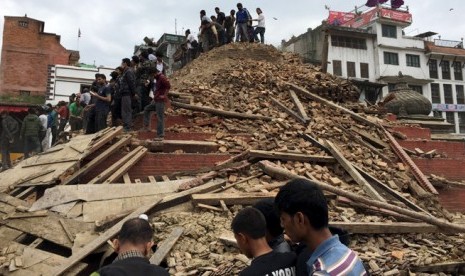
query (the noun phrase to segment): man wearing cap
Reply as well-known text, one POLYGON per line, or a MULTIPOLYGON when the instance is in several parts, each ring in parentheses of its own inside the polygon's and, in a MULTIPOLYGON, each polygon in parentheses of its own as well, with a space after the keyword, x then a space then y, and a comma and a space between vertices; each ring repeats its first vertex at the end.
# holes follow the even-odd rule
POLYGON ((118 256, 112 264, 101 268, 98 272, 94 272, 91 276, 107 275, 116 276, 148 276, 155 275, 164 276, 170 275, 166 270, 159 266, 150 264, 148 257, 149 254, 153 245, 153 236, 154 232, 151 226, 147 220, 142 218, 133 218, 124 223, 120 231, 117 239, 113 242, 118 256))

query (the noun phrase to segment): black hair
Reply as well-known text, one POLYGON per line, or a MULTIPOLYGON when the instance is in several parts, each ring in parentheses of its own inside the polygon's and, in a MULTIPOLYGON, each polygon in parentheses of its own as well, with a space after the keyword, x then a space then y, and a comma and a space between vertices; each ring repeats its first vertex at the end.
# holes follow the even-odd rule
POLYGON ((213 15, 209 18, 213 21, 216 21, 217 20, 216 16, 213 15))
POLYGON ((280 213, 284 212, 290 215, 293 215, 299 212, 303 213, 308 219, 311 225, 316 231, 328 227, 328 208, 325 196, 320 188, 313 182, 309 180, 301 178, 297 178, 288 182, 285 186, 281 187, 275 199, 275 206, 280 213))
POLYGON ((233 8, 230 12, 231 15, 235 15, 236 12, 233 8))
POLYGON ((140 60, 138 56, 134 55, 133 57, 132 55, 132 61, 137 64, 141 61, 140 60))
POLYGON ((110 75, 112 79, 116 79, 119 75, 116 71, 112 71, 110 74, 110 75))
POLYGON ((243 8, 242 3, 237 3, 237 8, 242 8, 242 6, 243 8))
MULTIPOLYGON (((128 58, 123 58, 122 61, 123 64, 124 62, 127 66, 131 66, 131 60, 128 58)), ((121 69, 122 71, 122 68, 121 69)))
POLYGON ((148 59, 149 54, 148 51, 144 50, 145 51, 142 51, 140 55, 145 59, 148 59))
MULTIPOLYGON (((117 70, 122 71, 123 71, 123 68, 120 66, 116 68, 115 71, 117 70)), ((123 61, 124 61, 124 60, 123 59, 123 61)))
POLYGON ((154 50, 152 48, 148 48, 147 51, 148 54, 153 54, 154 50))
POLYGON ((241 233, 246 235, 253 239, 265 238, 266 232, 266 222, 265 218, 262 213, 258 210, 252 207, 246 207, 237 213, 232 222, 231 227, 234 233, 237 234, 241 233))
POLYGON ((36 114, 36 109, 32 107, 28 108, 28 114, 36 114))
POLYGON ((95 76, 95 78, 98 78, 100 73, 96 73, 95 76))
POLYGON ((273 238, 280 236, 283 232, 283 228, 281 227, 280 220, 279 216, 274 207, 274 199, 268 198, 270 199, 265 199, 261 200, 254 205, 252 206, 255 208, 260 211, 263 215, 266 221, 266 227, 268 231, 273 238))
POLYGON ((144 244, 149 242, 153 240, 154 231, 150 225, 148 221, 138 218, 132 218, 125 222, 122 227, 119 234, 118 238, 121 244, 129 242, 135 245, 139 245, 144 244))
POLYGON ((185 32, 185 34, 190 34, 191 33, 190 29, 187 29, 185 32))
POLYGON ((205 10, 201 10, 200 13, 202 16, 206 15, 206 11, 205 10))
POLYGON ((158 51, 155 53, 156 58, 157 57, 163 57, 163 53, 162 53, 158 51))

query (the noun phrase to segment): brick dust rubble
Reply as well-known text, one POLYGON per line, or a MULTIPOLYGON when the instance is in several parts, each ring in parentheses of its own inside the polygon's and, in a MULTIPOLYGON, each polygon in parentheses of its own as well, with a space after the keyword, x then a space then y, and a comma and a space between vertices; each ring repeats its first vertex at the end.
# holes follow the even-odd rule
MULTIPOLYGON (((272 121, 231 119, 223 118, 220 124, 197 126, 186 128, 175 126, 167 131, 189 132, 216 132, 216 142, 221 145, 218 151, 234 154, 253 149, 324 156, 328 154, 300 137, 302 133, 323 139, 328 139, 335 143, 349 161, 359 166, 429 212, 432 216, 454 222, 464 223, 463 215, 450 213, 441 207, 437 201, 431 197, 424 198, 410 194, 408 187, 416 181, 411 173, 395 163, 389 166, 378 154, 361 144, 349 134, 350 127, 357 126, 380 140, 387 141, 378 129, 358 123, 347 115, 317 102, 301 100, 311 120, 306 127, 276 107, 269 98, 273 97, 292 109, 292 102, 285 82, 291 82, 327 98, 343 103, 358 100, 359 92, 350 83, 329 74, 320 73, 317 68, 303 63, 293 54, 279 52, 271 46, 234 44, 215 49, 201 56, 172 76, 173 90, 189 100, 191 104, 225 110, 277 118, 272 121), (248 133, 252 137, 247 141, 237 137, 233 133, 248 133)), ((230 222, 234 213, 243 206, 234 206, 227 212, 203 211, 198 209, 186 211, 174 211, 152 218, 157 230, 157 239, 163 239, 171 227, 182 225, 187 230, 171 251, 168 261, 171 275, 232 275, 238 273, 247 264, 247 257, 238 254, 238 250, 219 241, 219 237, 230 230, 230 222)), ((350 247, 354 249, 366 263, 373 275, 407 275, 408 267, 465 260, 464 234, 429 234, 394 234, 352 235, 350 247)), ((274 161, 274 163, 302 176, 310 176, 348 191, 367 196, 340 165, 318 165, 301 162, 286 162, 274 161)), ((406 217, 380 214, 374 209, 351 207, 335 200, 330 200, 330 221, 351 222, 387 222, 406 221, 406 217)), ((235 186, 227 192, 278 191, 272 187, 277 181, 266 175, 235 186)), ((175 108, 169 114, 184 114, 192 116, 199 122, 218 118, 214 115, 175 108)), ((254 164, 247 170, 224 175, 232 182, 260 173, 260 169, 254 164)), ((395 161, 395 153, 389 147, 381 153, 395 161)), ((436 275, 447 275, 442 272, 436 275)), ((415 275, 430 275, 419 273, 415 275)))
MULTIPOLYGON (((190 172, 181 172, 180 176, 197 177, 167 197, 181 197, 179 191, 186 190, 214 177, 227 181, 217 192, 230 195, 239 195, 252 203, 255 196, 273 197, 285 180, 264 172, 263 164, 272 165, 297 175, 319 181, 363 199, 372 199, 373 195, 366 185, 358 184, 327 147, 332 144, 358 170, 379 180, 385 187, 376 189, 388 206, 397 206, 423 214, 423 218, 374 206, 325 191, 329 199, 330 223, 348 226, 361 225, 350 237, 350 247, 356 251, 373 275, 431 275, 419 272, 411 273, 410 269, 452 262, 464 264, 465 258, 465 235, 427 223, 427 217, 463 225, 465 218, 463 214, 449 212, 442 207, 435 196, 423 189, 409 167, 403 164, 389 145, 388 138, 381 125, 388 129, 396 123, 386 121, 377 115, 349 114, 322 100, 300 93, 291 94, 293 84, 342 106, 353 107, 359 98, 359 91, 346 80, 319 72, 319 68, 305 64, 295 55, 281 52, 270 46, 250 44, 232 44, 215 49, 201 56, 170 77, 172 88, 170 94, 172 108, 167 110, 168 116, 186 115, 194 124, 172 126, 166 129, 166 133, 210 133, 219 153, 231 155, 233 160, 194 174, 190 172), (417 226, 416 231, 394 229, 394 233, 383 230, 388 224, 401 223, 417 226), (377 147, 361 138, 362 134, 377 143, 377 147), (297 110, 299 100, 303 110, 297 110), (278 160, 306 160, 302 161, 282 161, 278 160)), ((70 249, 81 249, 102 237, 103 243, 89 249, 88 256, 113 236, 108 234, 118 220, 110 219, 110 226, 96 229, 98 213, 95 208, 85 213, 90 216, 84 222, 85 201, 72 194, 64 194, 65 188, 74 189, 68 181, 96 159, 104 163, 109 156, 99 155, 117 146, 131 144, 133 156, 126 150, 123 161, 132 159, 148 151, 143 146, 135 148, 130 135, 121 135, 122 129, 112 128, 93 135, 79 135, 48 153, 22 161, 13 169, 2 173, 1 193, 5 193, 19 183, 24 183, 34 171, 35 185, 43 185, 50 181, 57 185, 54 195, 47 187, 44 196, 32 204, 35 209, 23 214, 26 202, 5 194, 0 195, 0 213, 13 217, 3 217, 0 235, 10 239, 0 240, 0 271, 22 272, 21 268, 41 275, 73 258, 74 254, 69 258, 45 256, 46 262, 30 267, 21 260, 29 261, 24 249, 43 257, 30 246, 16 244, 17 236, 24 232, 43 239, 70 249), (68 205, 68 201, 61 202, 56 194, 69 196, 75 205, 68 205), (113 139, 119 140, 110 146, 106 144, 113 139), (78 163, 86 158, 92 162, 78 163), (54 213, 47 211, 53 204, 53 208, 54 213)), ((243 206, 218 202, 200 205, 193 199, 179 205, 176 200, 169 201, 169 208, 150 214, 150 221, 156 230, 155 241, 164 241, 180 226, 185 230, 167 255, 163 264, 168 266, 170 275, 236 275, 250 262, 234 245, 230 225, 232 218, 243 206)), ((125 211, 114 215, 120 219, 135 209, 149 203, 153 204, 155 194, 149 195, 142 194, 135 183, 125 191, 135 195, 121 201, 134 207, 118 206, 125 211)), ((105 198, 94 199, 101 210, 110 211, 105 204, 120 198, 100 192, 105 198)), ((101 185, 78 185, 83 197, 86 190, 101 185)), ((89 179, 82 184, 100 183, 83 174, 89 179)), ((114 173, 107 173, 105 183, 110 184, 109 178, 114 173)), ((20 187, 15 189, 26 196, 22 189, 33 189, 20 187)), ((437 275, 449 275, 436 268, 437 275)), ((435 158, 441 155, 428 154, 428 158, 435 158)), ((212 191, 207 196, 216 195, 212 191)))

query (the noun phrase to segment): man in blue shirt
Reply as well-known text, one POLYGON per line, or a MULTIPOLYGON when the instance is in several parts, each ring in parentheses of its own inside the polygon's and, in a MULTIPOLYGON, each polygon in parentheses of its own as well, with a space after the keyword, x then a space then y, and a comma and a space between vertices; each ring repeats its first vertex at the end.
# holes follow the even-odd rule
POLYGON ((236 13, 236 42, 239 42, 239 40, 242 42, 247 42, 249 41, 248 30, 248 26, 249 22, 251 19, 251 17, 249 13, 245 7, 244 9, 242 3, 238 3, 237 6, 238 10, 236 13))
POLYGON ((328 227, 328 208, 325 196, 320 188, 314 183, 306 179, 300 178, 291 181, 281 188, 275 199, 275 205, 280 214, 281 223, 290 239, 296 243, 304 243, 312 253, 306 262, 308 275, 329 275, 334 276, 339 275, 354 276, 367 275, 366 271, 361 261, 353 251, 341 243, 337 235, 332 235, 328 227))
POLYGON ((98 90, 97 92, 91 92, 92 97, 96 97, 95 106, 95 132, 105 129, 107 126, 107 117, 109 112, 111 100, 111 88, 106 82, 106 77, 104 74, 100 74, 97 78, 98 90))

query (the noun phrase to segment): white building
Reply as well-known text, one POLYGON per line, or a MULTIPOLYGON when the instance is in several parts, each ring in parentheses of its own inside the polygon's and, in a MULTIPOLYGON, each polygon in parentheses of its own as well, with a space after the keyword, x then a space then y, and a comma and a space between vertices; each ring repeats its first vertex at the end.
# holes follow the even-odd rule
POLYGON ((328 21, 315 29, 283 43, 283 50, 299 53, 308 61, 321 64, 323 70, 351 80, 361 88, 362 92, 360 100, 366 100, 373 103, 379 100, 389 92, 399 80, 398 73, 402 72, 410 87, 417 92, 421 93, 432 101, 434 109, 441 111, 444 119, 455 125, 455 132, 465 133, 465 100, 462 68, 465 61, 465 51, 459 42, 445 44, 440 40, 430 41, 430 36, 437 34, 430 32, 413 37, 405 35, 403 30, 412 24, 412 16, 407 10, 393 9, 383 6, 377 6, 361 14, 349 13, 330 13, 328 21), (327 23, 333 23, 337 19, 337 26, 327 23))
POLYGON ((69 102, 69 96, 74 93, 76 94, 83 91, 84 87, 90 89, 91 84, 95 79, 95 74, 97 73, 104 74, 110 81, 110 73, 115 69, 101 67, 97 68, 91 67, 81 67, 61 65, 54 65, 49 67, 48 88, 47 103, 56 104, 60 101, 69 102))

